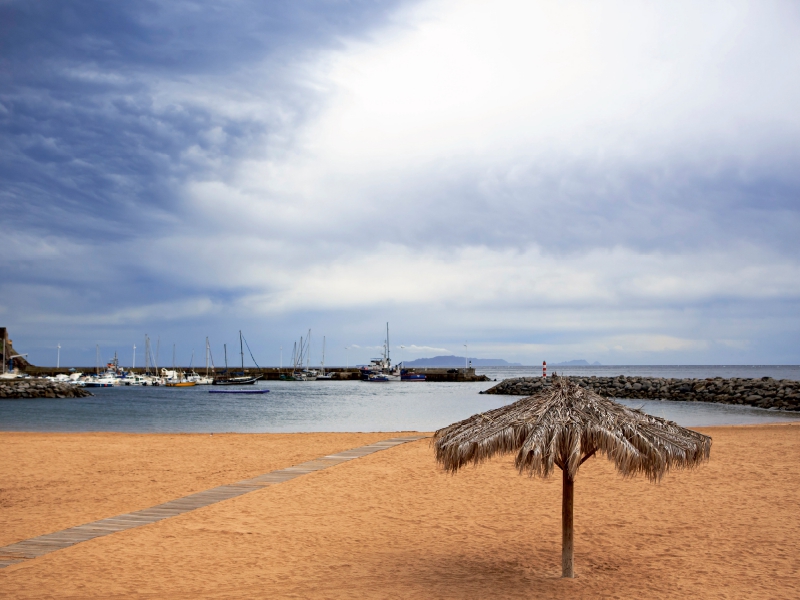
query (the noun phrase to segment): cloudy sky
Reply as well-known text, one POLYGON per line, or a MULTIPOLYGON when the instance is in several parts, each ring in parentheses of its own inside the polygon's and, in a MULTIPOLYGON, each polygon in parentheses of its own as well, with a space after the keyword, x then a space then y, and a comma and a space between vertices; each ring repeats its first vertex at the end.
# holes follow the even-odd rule
POLYGON ((389 321, 395 359, 447 353, 494 358, 533 364, 580 358, 610 364, 798 364, 800 350, 800 7, 792 2, 603 2, 465 1, 122 2, 13 0, 0 2, 0 323, 35 364, 54 364, 60 342, 62 364, 93 365, 97 343, 105 359, 117 349, 126 364, 146 333, 161 343, 162 361, 175 344, 179 362, 200 361, 209 335, 217 364, 224 344, 237 344, 241 328, 260 364, 275 364, 310 327, 316 356, 326 335, 329 364, 364 362, 374 355, 389 321))

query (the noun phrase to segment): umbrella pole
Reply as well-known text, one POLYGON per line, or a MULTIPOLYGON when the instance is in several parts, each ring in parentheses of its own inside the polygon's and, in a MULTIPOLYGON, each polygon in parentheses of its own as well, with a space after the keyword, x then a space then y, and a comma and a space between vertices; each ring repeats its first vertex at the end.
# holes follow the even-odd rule
POLYGON ((574 578, 573 552, 573 507, 574 481, 565 467, 562 471, 563 488, 562 493, 562 577, 567 578, 574 578))

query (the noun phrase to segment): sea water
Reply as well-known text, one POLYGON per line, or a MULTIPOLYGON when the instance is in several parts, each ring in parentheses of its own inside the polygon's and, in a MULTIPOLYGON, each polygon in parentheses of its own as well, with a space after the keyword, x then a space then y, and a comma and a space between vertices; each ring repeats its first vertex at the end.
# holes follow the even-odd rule
MULTIPOLYGON (((268 388, 269 394, 209 394, 210 385, 186 388, 144 387, 94 388, 92 397, 71 399, 25 399, 0 402, 0 431, 65 431, 174 432, 221 432, 432 431, 475 414, 517 401, 519 397, 479 394, 496 382, 453 383, 425 382, 374 383, 355 381, 325 381, 305 382, 272 381, 255 384, 259 389, 268 388)), ((625 404, 674 421, 686 427, 769 422, 800 419, 800 414, 712 403, 622 400, 625 404)), ((708 377, 727 367, 603 367, 553 368, 561 374, 610 376, 620 374, 671 377, 708 377)), ((800 379, 800 367, 731 367, 729 376, 746 377, 772 376, 778 378, 800 379)), ((532 367, 477 369, 492 379, 542 374, 532 367)))

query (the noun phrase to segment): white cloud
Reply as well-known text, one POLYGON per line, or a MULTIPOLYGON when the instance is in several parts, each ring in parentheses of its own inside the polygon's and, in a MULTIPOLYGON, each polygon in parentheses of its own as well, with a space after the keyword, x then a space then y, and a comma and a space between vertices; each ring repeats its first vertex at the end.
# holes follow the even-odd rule
POLYGON ((422 345, 411 344, 410 345, 397 346, 396 349, 402 352, 406 352, 416 354, 441 353, 447 353, 451 351, 449 349, 422 345))
MULTIPOLYGON (((411 20, 368 41, 350 42, 343 51, 325 55, 310 69, 328 92, 328 107, 303 131, 301 149, 284 162, 249 162, 241 165, 239 185, 262 194, 279 213, 288 206, 306 215, 312 226, 323 215, 338 225, 361 214, 389 216, 382 198, 433 211, 426 198, 403 197, 432 168, 447 176, 453 170, 485 171, 489 167, 506 166, 512 178, 514 164, 535 162, 547 172, 558 174, 569 163, 588 159, 610 165, 663 164, 664 159, 694 164, 708 161, 708 154, 751 159, 774 149, 780 139, 791 142, 800 131, 800 117, 794 109, 800 99, 800 85, 792 75, 800 69, 800 47, 795 28, 777 5, 764 5, 757 11, 744 2, 719 5, 676 3, 637 5, 614 3, 601 7, 588 2, 543 3, 506 1, 489 4, 478 2, 428 2, 400 18, 411 20), (763 37, 772 38, 765 49, 763 37)), ((490 205, 501 210, 504 198, 495 195, 490 205)))
MULTIPOLYGON (((298 264, 290 260, 281 262, 271 242, 239 240, 245 250, 237 257, 215 243, 209 244, 209 251, 218 254, 214 260, 202 248, 206 241, 175 239, 170 242, 182 265, 192 265, 174 272, 174 279, 190 286, 211 280, 223 287, 235 286, 248 290, 237 302, 242 311, 268 315, 307 310, 349 309, 383 304, 497 310, 530 307, 605 307, 611 309, 622 307, 696 306, 720 300, 800 298, 800 262, 747 244, 724 252, 673 254, 656 253, 642 254, 626 248, 598 249, 576 256, 551 256, 534 247, 524 252, 467 246, 450 252, 418 251, 401 246, 384 244, 365 256, 322 256, 311 264, 298 264)), ((158 261, 151 267, 169 273, 173 263, 158 261)))

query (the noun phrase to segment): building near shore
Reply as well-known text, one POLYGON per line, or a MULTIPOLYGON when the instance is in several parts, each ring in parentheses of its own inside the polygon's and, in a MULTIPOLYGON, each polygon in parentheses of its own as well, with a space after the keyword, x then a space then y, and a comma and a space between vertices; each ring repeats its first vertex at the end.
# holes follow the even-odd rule
POLYGON ((0 327, 0 339, 2 342, 0 345, 0 358, 3 366, 0 372, 16 369, 24 369, 31 364, 13 348, 12 341, 8 336, 8 329, 5 327, 0 327), (9 364, 9 358, 11 362, 9 364))

